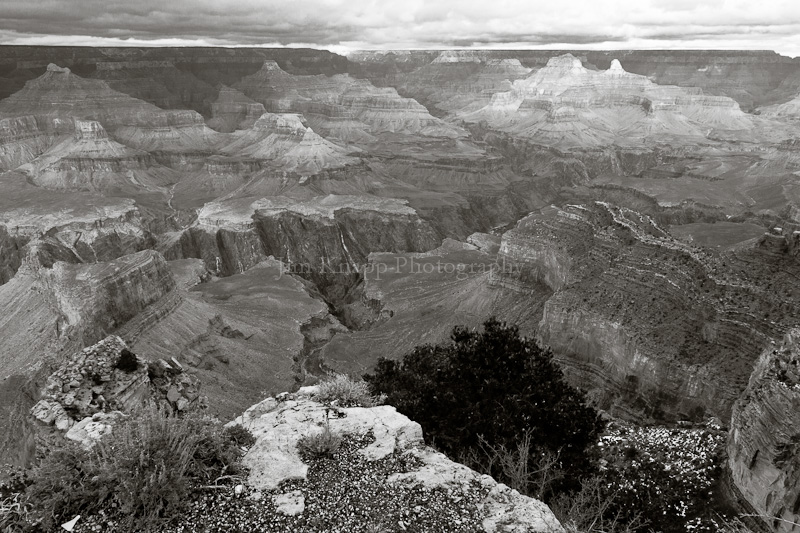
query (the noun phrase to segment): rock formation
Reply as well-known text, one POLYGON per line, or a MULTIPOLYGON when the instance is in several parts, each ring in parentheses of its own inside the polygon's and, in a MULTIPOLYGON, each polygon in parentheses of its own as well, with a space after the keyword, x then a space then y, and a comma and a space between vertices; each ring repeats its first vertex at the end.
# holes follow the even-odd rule
POLYGON ((74 132, 73 119, 88 119, 97 121, 105 128, 114 132, 118 139, 134 147, 146 150, 181 150, 194 149, 214 142, 213 132, 206 128, 202 116, 194 111, 165 111, 151 104, 114 90, 101 80, 81 78, 69 70, 50 63, 43 75, 26 83, 24 88, 0 102, 0 117, 35 116, 40 128, 44 127, 55 132, 69 134, 74 132))
POLYGON ((728 450, 729 463, 734 484, 761 517, 775 532, 796 532, 800 518, 800 390, 800 330, 792 329, 779 344, 768 346, 758 360, 747 388, 734 406, 728 450))
POLYGON ((68 134, 73 128, 70 117, 99 120, 106 127, 136 124, 151 118, 166 115, 163 111, 153 105, 113 90, 104 81, 87 79, 76 75, 69 69, 50 64, 43 75, 26 83, 23 89, 0 102, 0 115, 10 117, 22 115, 34 115, 48 121, 50 125, 56 129, 65 129, 68 134))
POLYGON ((269 161, 271 166, 282 172, 304 175, 314 174, 325 168, 334 168, 356 163, 357 159, 348 155, 352 151, 323 139, 310 128, 301 115, 264 113, 255 123, 251 129, 237 133, 235 140, 220 149, 228 155, 269 161))
POLYGON ((485 120, 494 128, 544 143, 566 146, 592 146, 613 144, 637 144, 655 137, 705 137, 709 129, 732 130, 745 130, 753 127, 751 118, 742 113, 735 101, 724 97, 706 96, 699 90, 657 85, 643 76, 627 73, 615 59, 608 70, 599 72, 586 69, 576 57, 567 54, 549 60, 547 65, 524 79, 515 81, 510 91, 496 93, 487 106, 476 112, 457 113, 467 120, 475 122, 485 120))
POLYGON ((52 135, 48 135, 46 129, 41 128, 36 118, 32 116, 23 116, 21 117, 4 119, 0 120, 0 170, 7 170, 15 168, 30 161, 50 147, 57 138, 52 135))
POLYGON ((211 106, 212 119, 208 120, 208 125, 219 132, 230 132, 240 129, 250 129, 255 123, 266 111, 263 105, 254 101, 235 89, 223 86, 220 90, 217 99, 211 106))
POLYGON ((384 347, 380 355, 400 357, 422 342, 445 342, 453 325, 479 326, 481 317, 495 316, 519 325, 525 334, 535 335, 552 348, 574 383, 589 391, 600 405, 624 416, 683 419, 712 414, 726 420, 737 397, 744 390, 754 362, 753 354, 794 324, 782 310, 797 306, 792 295, 800 293, 793 273, 798 267, 789 252, 773 253, 753 243, 720 256, 675 240, 648 216, 609 204, 598 203, 590 205, 548 208, 525 218, 513 229, 503 234, 497 259, 481 251, 434 250, 421 259, 411 254, 371 255, 373 276, 367 276, 363 298, 386 317, 366 331, 337 337, 321 352, 343 371, 358 372, 374 363, 376 339, 384 347), (373 275, 380 264, 387 271, 380 276, 373 275), (423 326, 419 322, 420 314, 428 318, 423 326))
POLYGON ((91 78, 102 80, 115 90, 154 104, 163 109, 192 109, 208 116, 210 104, 218 94, 214 86, 198 78, 191 72, 177 68, 172 60, 140 60, 138 61, 120 61, 98 62, 91 78))
POLYGON ((400 97, 394 88, 377 88, 368 82, 343 75, 331 76, 294 76, 285 72, 273 61, 267 61, 258 73, 245 78, 234 87, 252 99, 263 104, 268 111, 278 113, 303 113, 323 135, 341 139, 360 140, 379 133, 398 133, 442 137, 458 137, 464 135, 459 130, 430 115, 424 107, 414 100, 400 97), (321 116, 314 119, 313 115, 321 116))
POLYGON ((132 195, 144 191, 156 191, 170 185, 179 178, 172 171, 158 165, 152 157, 145 152, 128 147, 110 139, 102 125, 96 121, 75 120, 75 135, 52 147, 32 161, 22 166, 18 170, 28 175, 36 185, 49 188, 96 191, 116 195, 127 194, 132 195))
POLYGON ((99 414, 127 413, 153 400, 178 411, 184 411, 201 403, 200 384, 196 378, 184 372, 183 366, 176 362, 168 362, 162 359, 149 363, 133 354, 118 336, 110 336, 64 360, 56 371, 48 377, 41 399, 31 410, 33 416, 42 423, 55 426, 62 431, 66 431, 78 425, 75 431, 66 434, 68 438, 87 441, 77 438, 80 431, 93 431, 85 427, 92 422, 98 423, 103 421, 99 414))
POLYGON ((789 101, 781 104, 776 104, 759 108, 760 113, 764 116, 774 118, 796 120, 800 120, 800 94, 789 101))
POLYGON ((250 429, 258 439, 244 457, 244 464, 250 468, 248 482, 254 489, 267 490, 277 488, 282 481, 289 479, 305 479, 308 468, 298 453, 297 444, 300 437, 318 432, 326 422, 333 433, 360 436, 370 432, 374 435, 374 441, 360 452, 369 462, 382 459, 393 454, 402 454, 415 458, 420 466, 410 471, 390 476, 385 482, 391 484, 406 484, 423 489, 442 488, 457 492, 472 484, 479 484, 487 493, 481 505, 484 516, 482 527, 485 532, 520 531, 551 533, 563 531, 558 521, 547 506, 540 501, 524 496, 486 475, 482 475, 448 459, 442 454, 424 446, 420 425, 399 414, 391 405, 368 408, 357 407, 336 409, 339 415, 328 418, 330 408, 313 400, 314 387, 303 389, 298 395, 269 398, 251 407, 232 422, 250 429))
POLYGON ((398 86, 403 92, 443 110, 450 112, 476 110, 488 104, 494 93, 510 90, 512 81, 528 76, 532 70, 523 66, 518 59, 507 58, 503 59, 486 58, 476 52, 455 55, 452 51, 445 51, 430 63, 400 78, 398 86))
POLYGON ((420 251, 432 248, 439 242, 436 232, 402 201, 365 196, 328 195, 303 202, 287 198, 244 198, 207 204, 199 213, 198 223, 184 232, 178 241, 170 241, 165 252, 169 258, 201 257, 211 270, 225 275, 242 271, 270 256, 298 265, 305 273, 327 271, 348 274, 356 273, 371 251, 420 251))

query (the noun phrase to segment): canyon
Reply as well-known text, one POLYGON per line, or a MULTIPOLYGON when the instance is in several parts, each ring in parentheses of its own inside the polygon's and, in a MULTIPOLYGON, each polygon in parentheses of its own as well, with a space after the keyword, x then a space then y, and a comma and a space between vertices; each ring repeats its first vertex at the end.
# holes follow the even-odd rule
POLYGON ((346 57, 319 50, 295 49, 2 47, 0 51, 0 308, 0 460, 23 465, 34 456, 38 423, 29 411, 48 394, 45 384, 70 356, 112 335, 144 361, 174 361, 199 382, 212 413, 229 420, 265 397, 315 383, 328 370, 358 374, 371 370, 379 357, 399 358, 419 344, 444 342, 455 325, 477 326, 493 315, 550 347, 570 380, 611 416, 643 424, 716 419, 731 430, 728 447, 732 492, 759 513, 798 522, 795 352, 800 302, 800 61, 768 52, 458 50, 355 52, 346 57))

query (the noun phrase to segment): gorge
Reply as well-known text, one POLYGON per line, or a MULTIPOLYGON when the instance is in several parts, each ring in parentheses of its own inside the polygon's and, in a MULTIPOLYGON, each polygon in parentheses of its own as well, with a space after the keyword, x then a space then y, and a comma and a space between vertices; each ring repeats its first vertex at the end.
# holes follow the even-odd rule
POLYGON ((41 425, 30 410, 49 394, 46 383, 66 360, 112 335, 150 364, 178 364, 208 398, 208 412, 230 421, 267 397, 315 384, 329 371, 359 375, 372 370, 379 357, 398 359, 419 345, 445 341, 457 324, 475 328, 494 315, 550 348, 571 382, 610 418, 640 425, 720 423, 726 429, 729 502, 765 531, 796 531, 800 521, 797 374, 800 300, 800 61, 769 52, 456 50, 360 51, 344 56, 321 50, 281 48, 113 48, 0 46, 0 453, 0 462, 23 466, 35 459, 41 425))

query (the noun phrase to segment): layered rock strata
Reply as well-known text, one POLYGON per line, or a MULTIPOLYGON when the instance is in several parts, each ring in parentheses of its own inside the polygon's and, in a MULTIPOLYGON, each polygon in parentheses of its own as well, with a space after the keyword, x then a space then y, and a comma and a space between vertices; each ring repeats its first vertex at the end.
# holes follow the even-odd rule
POLYGON ((800 520, 800 329, 792 329, 781 342, 767 347, 759 358, 747 388, 734 407, 728 448, 729 464, 734 484, 765 522, 780 533, 797 531, 800 520))
POLYGON ((517 266, 513 275, 500 275, 496 281, 499 286, 522 291, 539 284, 553 292, 546 302, 537 330, 540 337, 577 376, 581 385, 629 406, 637 405, 656 417, 693 417, 705 412, 727 419, 734 401, 744 389, 754 363, 753 356, 772 338, 785 332, 792 320, 779 309, 797 308, 792 295, 799 289, 793 272, 798 268, 789 254, 766 255, 759 247, 742 249, 720 257, 677 241, 649 217, 602 202, 591 205, 550 208, 523 219, 516 228, 504 234, 498 259, 517 266), (779 294, 770 288, 773 282, 786 288, 779 294))
POLYGON ((753 128, 753 120, 741 111, 735 100, 717 96, 706 96, 696 89, 657 85, 645 77, 626 72, 617 60, 612 61, 609 69, 601 72, 589 70, 574 56, 567 54, 549 60, 546 66, 534 72, 527 78, 515 81, 509 91, 495 93, 487 106, 477 111, 457 114, 470 122, 485 120, 493 128, 550 145, 573 146, 600 146, 614 144, 630 145, 640 143, 645 139, 676 137, 707 137, 709 130, 744 130, 753 128))

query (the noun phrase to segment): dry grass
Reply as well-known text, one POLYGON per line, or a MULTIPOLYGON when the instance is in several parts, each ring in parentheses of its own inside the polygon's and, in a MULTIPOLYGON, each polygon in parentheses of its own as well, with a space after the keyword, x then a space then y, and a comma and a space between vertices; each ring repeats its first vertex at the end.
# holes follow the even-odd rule
POLYGON ((333 457, 340 447, 342 442, 342 437, 331 432, 329 425, 327 423, 325 427, 321 432, 311 435, 307 435, 298 440, 297 447, 301 456, 309 458, 329 458, 333 457))
POLYGON ((339 407, 373 407, 382 404, 386 399, 385 395, 376 396, 372 395, 368 384, 362 380, 356 380, 345 374, 333 373, 325 377, 318 385, 319 390, 314 399, 322 403, 334 404, 339 407))
POLYGON ((88 450, 72 442, 64 441, 30 472, 30 483, 17 498, 3 502, 16 517, 9 531, 43 531, 51 529, 79 514, 90 515, 102 509, 113 514, 121 531, 159 531, 165 523, 179 514, 189 500, 190 493, 202 484, 226 474, 239 473, 238 461, 242 452, 237 441, 249 440, 246 430, 226 431, 218 420, 197 413, 179 418, 154 406, 148 406, 113 425, 113 430, 88 450))

